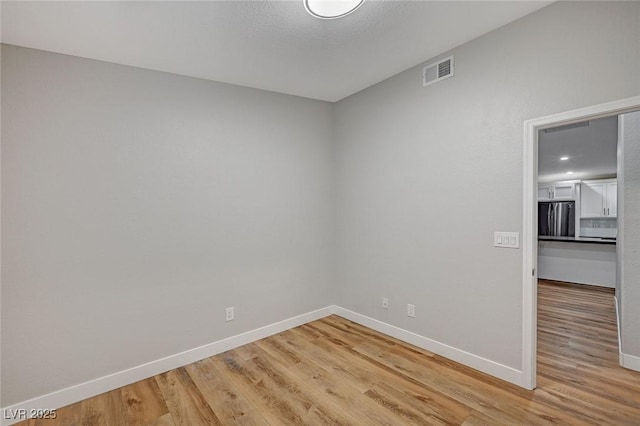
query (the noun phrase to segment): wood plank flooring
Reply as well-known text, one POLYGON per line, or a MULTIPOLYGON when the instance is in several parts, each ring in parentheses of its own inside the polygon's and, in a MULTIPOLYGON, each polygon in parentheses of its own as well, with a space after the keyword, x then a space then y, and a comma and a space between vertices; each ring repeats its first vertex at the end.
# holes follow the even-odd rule
POLYGON ((541 425, 545 424, 640 425, 640 374, 618 367, 616 320, 612 293, 605 289, 539 281, 538 388, 530 392, 335 316, 316 321, 239 348, 60 409, 56 420, 30 420, 23 425, 205 425, 209 424, 270 425, 299 424, 308 425, 541 425))

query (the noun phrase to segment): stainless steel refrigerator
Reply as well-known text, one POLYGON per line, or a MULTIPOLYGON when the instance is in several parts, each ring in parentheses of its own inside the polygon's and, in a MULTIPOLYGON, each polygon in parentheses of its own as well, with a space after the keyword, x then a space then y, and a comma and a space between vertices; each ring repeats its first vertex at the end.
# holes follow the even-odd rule
POLYGON ((538 234, 541 236, 552 236, 575 237, 575 201, 566 201, 564 202, 539 202, 538 213, 538 234))

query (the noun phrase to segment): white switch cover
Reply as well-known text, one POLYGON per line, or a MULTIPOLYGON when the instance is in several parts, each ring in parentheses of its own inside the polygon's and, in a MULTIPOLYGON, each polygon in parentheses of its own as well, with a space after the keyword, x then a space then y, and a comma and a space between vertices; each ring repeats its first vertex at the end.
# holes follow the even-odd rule
POLYGON ((519 233, 515 232, 494 232, 494 246, 504 248, 513 248, 517 249, 520 248, 519 239, 519 233))

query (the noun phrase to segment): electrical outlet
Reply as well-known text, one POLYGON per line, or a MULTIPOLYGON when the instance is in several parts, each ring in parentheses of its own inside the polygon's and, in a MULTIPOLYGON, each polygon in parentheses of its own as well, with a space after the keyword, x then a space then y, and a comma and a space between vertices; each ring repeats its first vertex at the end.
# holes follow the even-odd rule
POLYGON ((389 309, 389 302, 388 298, 383 298, 382 301, 382 308, 385 309, 389 309))
POLYGON ((408 304, 407 307, 407 315, 410 317, 415 318, 415 305, 411 304, 408 304))
POLYGON ((230 307, 226 308, 226 322, 234 320, 234 309, 233 307, 230 307))

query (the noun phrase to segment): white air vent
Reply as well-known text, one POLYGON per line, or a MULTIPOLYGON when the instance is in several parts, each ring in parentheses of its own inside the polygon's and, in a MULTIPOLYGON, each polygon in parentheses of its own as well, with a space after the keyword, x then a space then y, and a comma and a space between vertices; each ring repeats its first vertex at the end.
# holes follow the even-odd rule
POLYGON ((423 68, 423 87, 437 82, 453 76, 454 74, 454 57, 452 56, 435 63, 431 64, 423 68))

